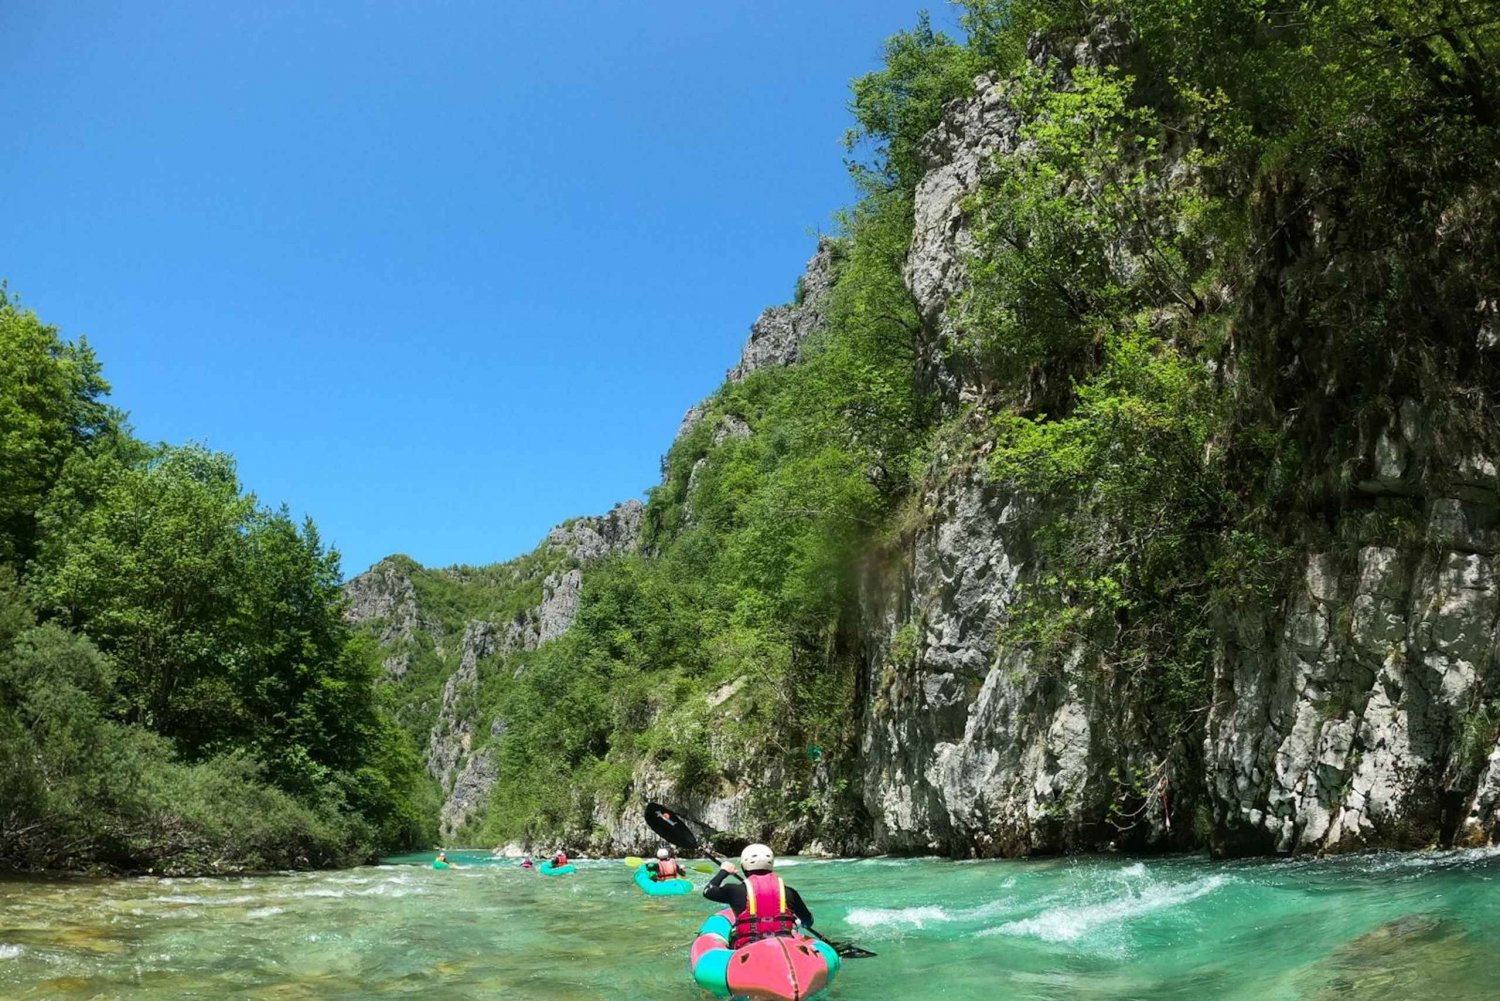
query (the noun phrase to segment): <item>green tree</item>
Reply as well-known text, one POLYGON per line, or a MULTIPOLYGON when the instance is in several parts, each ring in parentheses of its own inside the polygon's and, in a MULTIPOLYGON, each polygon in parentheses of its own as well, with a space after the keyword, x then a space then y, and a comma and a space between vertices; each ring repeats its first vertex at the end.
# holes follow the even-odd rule
POLYGON ((19 564, 32 555, 36 534, 35 515, 72 453, 119 431, 119 415, 102 401, 110 389, 86 340, 70 343, 61 340, 55 328, 44 324, 30 310, 22 310, 0 284, 0 561, 19 564))
MULTIPOLYGON (((319 795, 359 770, 372 746, 390 740, 375 699, 372 657, 353 642, 342 617, 338 553, 325 548, 312 522, 297 526, 285 511, 269 512, 240 490, 232 458, 199 447, 160 448, 146 461, 131 465, 111 456, 74 462, 41 522, 48 529, 31 585, 45 611, 87 634, 118 665, 118 691, 125 718, 172 739, 184 753, 196 759, 238 748, 250 751, 279 785, 301 796, 319 795)), ((353 797, 382 787, 367 776, 348 790, 353 797)), ((402 760, 397 748, 388 748, 390 761, 402 760)))
POLYGON ((971 91, 974 77, 982 65, 971 49, 932 28, 929 16, 923 11, 915 28, 895 34, 885 44, 885 67, 853 81, 852 110, 857 124, 844 138, 850 152, 863 151, 868 159, 850 163, 856 178, 871 190, 888 189, 912 192, 924 171, 920 146, 928 132, 940 122, 944 104, 971 91))
POLYGON ((146 462, 128 465, 111 455, 71 462, 62 489, 40 516, 45 534, 31 586, 43 610, 88 635, 116 661, 126 719, 176 739, 190 752, 209 752, 246 731, 250 722, 235 678, 259 673, 260 665, 251 663, 239 619, 242 586, 249 582, 249 530, 256 513, 253 498, 242 496, 230 457, 193 446, 158 449, 146 462))

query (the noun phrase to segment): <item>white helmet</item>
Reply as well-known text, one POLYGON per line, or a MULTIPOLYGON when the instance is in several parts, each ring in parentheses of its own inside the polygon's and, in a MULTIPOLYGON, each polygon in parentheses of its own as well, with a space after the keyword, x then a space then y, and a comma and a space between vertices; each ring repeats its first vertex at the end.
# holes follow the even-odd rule
POLYGON ((656 857, 661 860, 666 860, 671 858, 671 850, 665 847, 660 847, 656 853, 656 857))
POLYGON ((742 852, 740 857, 741 865, 746 872, 769 872, 774 868, 775 858, 771 849, 767 845, 757 843, 747 846, 742 852))

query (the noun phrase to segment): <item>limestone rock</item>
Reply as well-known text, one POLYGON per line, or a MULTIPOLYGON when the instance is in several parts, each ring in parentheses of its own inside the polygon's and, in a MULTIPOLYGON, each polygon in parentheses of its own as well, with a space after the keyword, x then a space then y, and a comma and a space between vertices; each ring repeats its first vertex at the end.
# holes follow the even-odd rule
POLYGON ((799 301, 766 309, 753 325, 739 362, 725 376, 730 381, 741 381, 754 372, 764 368, 789 365, 796 362, 808 337, 823 326, 828 294, 837 280, 837 250, 834 241, 821 239, 799 282, 799 301))
POLYGON ((428 634, 440 650, 443 633, 439 624, 421 615, 407 560, 390 557, 344 583, 342 590, 347 602, 344 617, 352 625, 370 625, 378 629, 375 635, 378 643, 391 652, 383 661, 384 670, 390 678, 405 675, 410 663, 410 652, 407 648, 419 630, 428 634))
POLYGON ((549 575, 544 582, 544 593, 543 600, 537 611, 538 629, 536 644, 540 646, 561 636, 571 627, 576 616, 583 583, 583 572, 577 567, 566 571, 549 575))
POLYGON ((941 327, 950 299, 965 286, 964 261, 975 247, 963 201, 976 191, 989 162, 998 155, 1010 154, 1018 148, 1023 120, 1012 101, 1012 84, 982 75, 975 80, 975 96, 950 103, 939 126, 923 139, 921 155, 926 169, 914 195, 914 228, 904 272, 905 281, 928 324, 941 327))
POLYGON ((616 506, 607 515, 573 519, 552 530, 546 540, 547 544, 563 551, 573 560, 579 563, 594 563, 616 553, 634 549, 639 542, 644 506, 640 501, 632 499, 616 506))

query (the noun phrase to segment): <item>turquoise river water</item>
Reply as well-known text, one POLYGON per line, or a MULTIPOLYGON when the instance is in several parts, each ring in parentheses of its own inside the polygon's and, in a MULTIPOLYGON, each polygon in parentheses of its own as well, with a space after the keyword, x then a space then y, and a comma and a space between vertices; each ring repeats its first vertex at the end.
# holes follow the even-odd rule
MULTIPOLYGON (((933 860, 787 861, 783 873, 813 907, 820 930, 877 951, 877 958, 846 961, 829 1001, 992 1001, 996 999, 1500 999, 1500 850, 1297 861, 1215 862, 1197 858, 1098 858, 960 863, 933 860)), ((545 878, 475 853, 456 853, 460 868, 435 872, 416 857, 372 868, 252 878, 0 881, 0 999, 68 999, 506 999, 510 1001, 692 1001, 704 998, 687 976, 687 947, 712 905, 698 896, 646 899, 621 862, 584 862, 575 876, 545 878)))

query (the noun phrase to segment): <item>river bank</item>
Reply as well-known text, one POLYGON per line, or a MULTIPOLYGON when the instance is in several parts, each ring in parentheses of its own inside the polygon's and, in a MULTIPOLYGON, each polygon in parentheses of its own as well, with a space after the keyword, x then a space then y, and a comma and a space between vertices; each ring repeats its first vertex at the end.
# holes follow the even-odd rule
MULTIPOLYGON (((1137 859, 1102 857, 980 862, 921 859, 787 860, 783 872, 813 906, 820 928, 874 949, 879 957, 848 963, 830 998, 979 1001, 999 996, 1030 999, 1223 998, 1317 999, 1394 997, 1489 998, 1500 975, 1500 851, 1483 850, 1299 860, 1218 862, 1189 857, 1137 859)), ((441 873, 419 864, 390 864, 335 871, 221 879, 7 879, 0 882, 0 995, 20 1001, 205 997, 332 999, 421 997, 438 1001, 503 997, 517 1001, 690 1001, 701 996, 687 975, 686 947, 711 905, 699 898, 645 899, 618 861, 584 861, 576 878, 544 879, 481 853, 461 853, 460 868, 441 873)))

